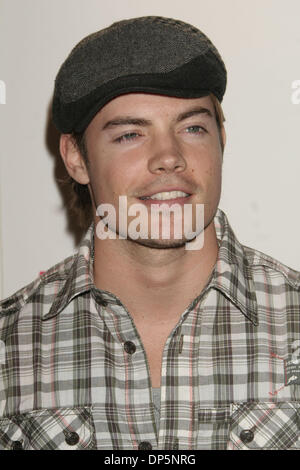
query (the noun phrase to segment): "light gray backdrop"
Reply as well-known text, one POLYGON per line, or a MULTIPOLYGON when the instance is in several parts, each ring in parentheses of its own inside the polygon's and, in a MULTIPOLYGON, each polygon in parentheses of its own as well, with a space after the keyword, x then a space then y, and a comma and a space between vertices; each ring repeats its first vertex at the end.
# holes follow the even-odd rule
POLYGON ((299 199, 300 149, 300 94, 291 87, 300 77, 300 4, 299 0, 196 0, 50 0, 0 0, 0 79, 6 86, 6 101, 0 94, 1 144, 0 212, 1 222, 1 296, 6 297, 35 278, 39 273, 72 253, 76 247, 74 229, 63 208, 64 198, 54 178, 62 173, 55 157, 57 137, 48 122, 48 111, 52 93, 54 79, 59 67, 73 46, 83 37, 120 19, 148 15, 170 16, 192 23, 204 31, 216 45, 224 58, 228 71, 228 89, 223 103, 226 117, 227 143, 224 159, 223 193, 220 206, 227 214, 235 232, 243 243, 265 252, 300 271, 300 252, 298 248, 300 235, 299 199))

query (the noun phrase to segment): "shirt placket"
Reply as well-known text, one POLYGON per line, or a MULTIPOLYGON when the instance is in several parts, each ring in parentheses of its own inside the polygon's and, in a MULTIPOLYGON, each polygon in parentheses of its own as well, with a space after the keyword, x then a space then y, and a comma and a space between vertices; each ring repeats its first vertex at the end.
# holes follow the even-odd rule
POLYGON ((100 316, 103 318, 105 324, 114 340, 114 347, 115 363, 122 363, 122 374, 107 363, 105 374, 108 378, 113 376, 113 381, 119 386, 118 395, 122 397, 119 402, 109 404, 114 407, 118 422, 118 428, 121 434, 119 440, 128 449, 129 442, 132 449, 139 450, 149 450, 157 448, 157 440, 154 410, 154 406, 152 400, 150 375, 145 351, 138 333, 132 320, 129 314, 121 302, 112 301, 111 298, 106 300, 102 295, 100 316))
POLYGON ((198 355, 200 336, 200 312, 198 304, 194 308, 187 311, 182 317, 177 326, 169 337, 164 350, 162 365, 161 400, 161 414, 158 447, 161 449, 170 450, 193 449, 195 448, 198 430, 197 425, 197 405, 199 401, 198 392, 198 355))

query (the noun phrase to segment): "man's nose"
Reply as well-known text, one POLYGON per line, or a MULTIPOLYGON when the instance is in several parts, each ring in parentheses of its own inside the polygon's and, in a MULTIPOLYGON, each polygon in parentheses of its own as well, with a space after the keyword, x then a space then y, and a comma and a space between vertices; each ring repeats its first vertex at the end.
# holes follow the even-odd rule
POLYGON ((187 166, 186 161, 183 155, 183 151, 178 142, 176 138, 173 134, 162 133, 161 135, 153 139, 150 150, 151 156, 148 162, 148 167, 150 172, 158 174, 177 172, 183 172, 187 166))

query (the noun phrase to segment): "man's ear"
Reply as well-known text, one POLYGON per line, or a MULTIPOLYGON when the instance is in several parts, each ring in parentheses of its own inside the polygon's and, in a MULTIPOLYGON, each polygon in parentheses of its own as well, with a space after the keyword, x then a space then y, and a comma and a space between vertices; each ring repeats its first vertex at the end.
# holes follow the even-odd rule
POLYGON ((224 126, 222 126, 221 129, 221 136, 223 145, 223 149, 225 148, 226 142, 226 132, 224 126))
POLYGON ((68 173, 73 179, 79 183, 84 185, 90 182, 88 173, 86 165, 84 160, 71 134, 62 134, 60 138, 60 150, 61 156, 64 162, 66 169, 68 173))

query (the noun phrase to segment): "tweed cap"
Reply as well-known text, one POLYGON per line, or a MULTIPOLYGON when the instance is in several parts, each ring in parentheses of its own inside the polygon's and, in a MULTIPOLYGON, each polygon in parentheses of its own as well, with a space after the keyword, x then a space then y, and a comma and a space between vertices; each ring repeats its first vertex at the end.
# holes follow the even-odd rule
POLYGON ((61 133, 83 132, 93 118, 104 105, 117 96, 132 92, 152 93, 184 98, 195 98, 205 96, 212 92, 221 102, 226 88, 226 69, 218 51, 209 39, 196 27, 175 19, 152 16, 148 16, 120 21, 85 38, 76 45, 62 65, 56 77, 52 113, 54 123, 61 133))

